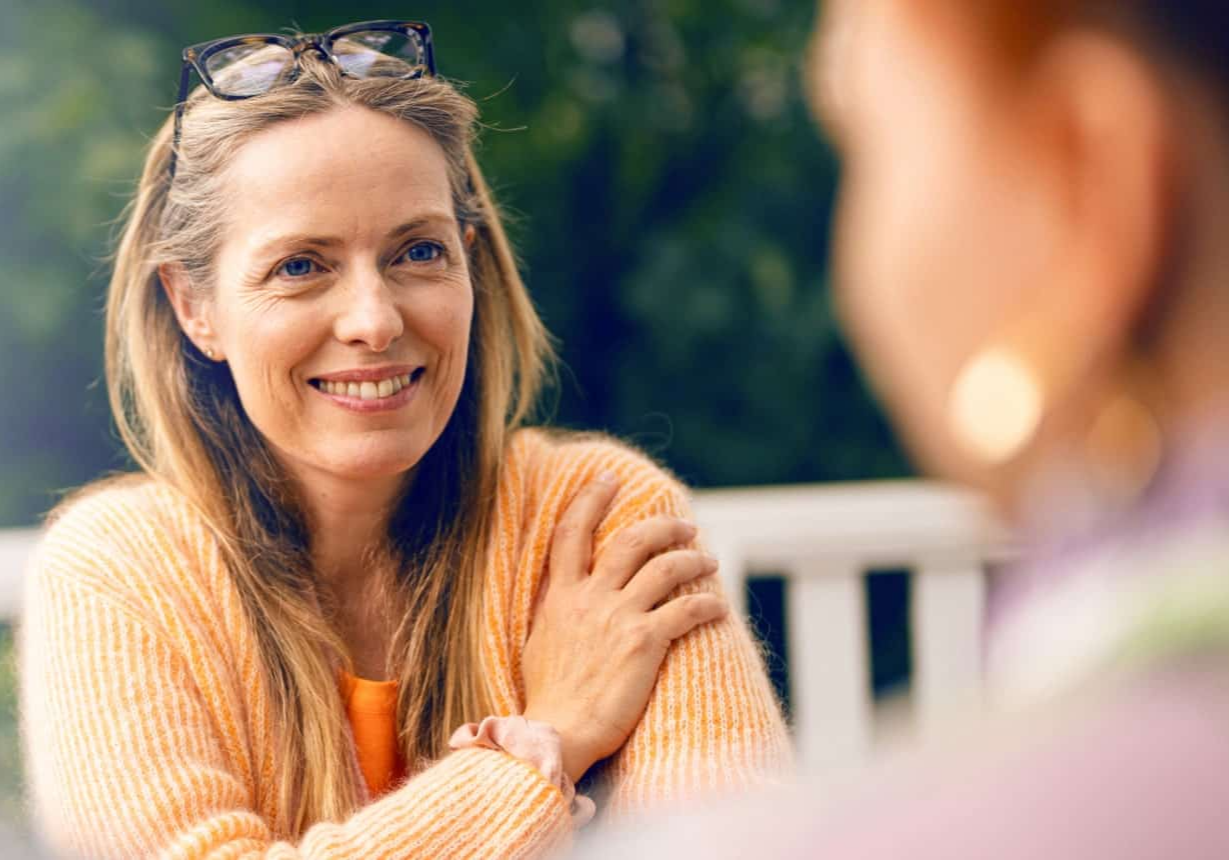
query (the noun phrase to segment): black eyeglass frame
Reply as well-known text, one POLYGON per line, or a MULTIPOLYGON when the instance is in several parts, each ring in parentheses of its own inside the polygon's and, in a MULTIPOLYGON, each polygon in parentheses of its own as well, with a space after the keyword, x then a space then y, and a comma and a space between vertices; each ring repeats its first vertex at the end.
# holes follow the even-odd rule
POLYGON ((333 53, 333 45, 339 39, 357 32, 384 31, 416 36, 422 45, 424 66, 412 67, 403 77, 409 79, 437 75, 431 31, 429 25, 423 22, 388 20, 375 20, 344 25, 319 34, 310 34, 294 37, 278 34, 246 34, 208 41, 184 48, 178 95, 176 102, 173 139, 168 172, 168 184, 174 179, 184 111, 189 91, 191 72, 195 72, 210 94, 219 99, 234 101, 256 97, 268 91, 246 94, 225 93, 217 89, 207 66, 209 58, 222 51, 243 44, 280 45, 292 53, 294 67, 284 80, 269 88, 291 84, 300 72, 300 57, 306 50, 315 50, 336 66, 343 75, 351 76, 333 53))

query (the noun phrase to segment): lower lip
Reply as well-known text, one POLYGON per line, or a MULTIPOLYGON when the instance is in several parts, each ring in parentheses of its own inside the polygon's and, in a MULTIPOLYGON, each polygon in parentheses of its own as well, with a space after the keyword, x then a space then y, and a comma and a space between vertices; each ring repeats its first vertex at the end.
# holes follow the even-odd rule
POLYGON ((412 400, 421 382, 420 378, 413 381, 398 392, 388 397, 365 400, 361 398, 327 393, 313 385, 309 386, 314 391, 338 406, 349 411, 364 414, 371 414, 391 412, 404 407, 412 400))

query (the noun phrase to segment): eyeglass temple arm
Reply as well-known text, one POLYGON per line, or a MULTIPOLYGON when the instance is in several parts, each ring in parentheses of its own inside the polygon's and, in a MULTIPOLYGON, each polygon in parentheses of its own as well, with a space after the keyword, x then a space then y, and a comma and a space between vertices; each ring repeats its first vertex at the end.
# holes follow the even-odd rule
POLYGON ((424 52, 428 70, 433 77, 440 75, 435 61, 433 39, 429 30, 423 40, 424 46, 424 52))
POLYGON ((175 115, 173 138, 170 156, 168 176, 168 181, 173 180, 176 170, 178 146, 180 142, 182 121, 188 91, 190 76, 192 68, 191 63, 185 59, 182 65, 175 115))

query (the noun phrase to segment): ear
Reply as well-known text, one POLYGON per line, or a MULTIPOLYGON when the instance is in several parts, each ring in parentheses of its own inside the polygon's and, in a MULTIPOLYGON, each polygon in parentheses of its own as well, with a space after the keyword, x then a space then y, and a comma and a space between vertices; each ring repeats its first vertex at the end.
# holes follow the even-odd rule
POLYGON ((214 360, 224 360, 213 318, 213 303, 194 290, 187 272, 180 263, 159 265, 158 276, 182 330, 198 349, 214 360))
POLYGON ((463 240, 467 249, 472 249, 476 240, 477 232, 473 224, 467 224, 463 233, 463 240))
POLYGON ((1175 141, 1167 94, 1159 71, 1139 50, 1109 34, 1077 31, 1058 37, 1044 52, 1031 79, 1030 111, 1041 121, 1036 129, 1055 183, 1056 272, 1047 301, 1053 310, 1066 305, 1063 315, 1099 358, 1121 351, 1138 330, 1150 301, 1160 288, 1175 208, 1173 201, 1175 141))

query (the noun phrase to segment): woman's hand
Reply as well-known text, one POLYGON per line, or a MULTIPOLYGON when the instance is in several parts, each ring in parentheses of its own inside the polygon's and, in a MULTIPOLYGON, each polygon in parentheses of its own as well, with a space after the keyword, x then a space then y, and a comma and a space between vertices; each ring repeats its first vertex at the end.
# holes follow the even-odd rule
POLYGON ((562 736, 564 770, 576 782, 593 763, 614 753, 624 744, 641 717, 671 642, 701 625, 724 617, 729 609, 723 597, 710 593, 690 594, 662 602, 681 585, 717 572, 717 560, 699 551, 679 549, 696 537, 696 526, 675 518, 659 517, 636 523, 613 536, 599 563, 591 569, 593 536, 617 491, 617 478, 608 474, 582 489, 559 521, 552 539, 548 571, 541 585, 522 664, 526 695, 525 717, 550 723, 562 736))

